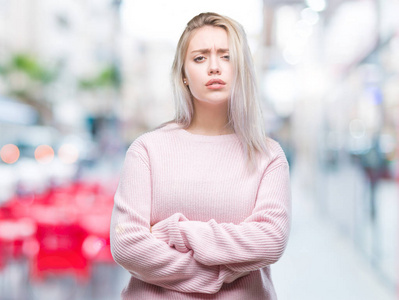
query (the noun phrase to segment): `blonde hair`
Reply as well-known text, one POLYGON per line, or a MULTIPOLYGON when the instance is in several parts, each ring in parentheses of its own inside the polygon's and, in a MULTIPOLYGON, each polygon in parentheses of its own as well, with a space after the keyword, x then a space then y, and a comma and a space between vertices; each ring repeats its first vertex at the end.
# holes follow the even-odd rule
POLYGON ((230 60, 233 65, 235 75, 233 81, 231 94, 231 98, 228 105, 228 114, 229 122, 227 125, 233 128, 243 147, 247 160, 251 161, 251 166, 255 167, 257 162, 256 153, 264 153, 268 154, 267 139, 265 133, 261 109, 258 97, 254 67, 251 54, 244 29, 239 23, 228 17, 213 13, 200 13, 189 21, 178 43, 172 68, 172 81, 175 104, 175 118, 170 122, 176 122, 183 128, 187 128, 191 123, 194 112, 191 93, 187 86, 183 83, 184 73, 184 64, 190 40, 194 32, 198 29, 205 26, 214 26, 223 28, 227 33, 229 40, 229 44, 230 60))

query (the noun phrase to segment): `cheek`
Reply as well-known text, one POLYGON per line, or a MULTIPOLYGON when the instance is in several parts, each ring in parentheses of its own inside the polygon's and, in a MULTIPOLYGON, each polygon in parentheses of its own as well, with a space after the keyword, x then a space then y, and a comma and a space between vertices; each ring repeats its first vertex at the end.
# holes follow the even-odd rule
POLYGON ((189 65, 187 64, 185 64, 184 73, 186 78, 190 81, 191 81, 192 75, 192 71, 189 65))
POLYGON ((234 73, 233 68, 233 66, 229 63, 230 64, 226 64, 224 70, 225 74, 231 77, 232 77, 234 73))
POLYGON ((197 65, 196 65, 192 63, 188 63, 186 66, 185 70, 187 75, 187 76, 191 77, 195 77, 195 75, 199 73, 199 67, 201 66, 197 65))

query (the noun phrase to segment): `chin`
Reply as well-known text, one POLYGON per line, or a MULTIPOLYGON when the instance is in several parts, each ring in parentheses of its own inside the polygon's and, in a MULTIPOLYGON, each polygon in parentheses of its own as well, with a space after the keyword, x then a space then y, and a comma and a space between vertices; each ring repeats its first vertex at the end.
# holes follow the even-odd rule
POLYGON ((206 102, 207 104, 216 105, 220 105, 225 104, 229 101, 226 99, 208 99, 202 102, 206 102))
POLYGON ((207 99, 206 97, 204 101, 210 103, 218 104, 222 104, 228 102, 229 97, 208 97, 207 99))
POLYGON ((199 104, 210 105, 221 105, 227 103, 229 98, 227 95, 219 95, 213 94, 215 95, 205 95, 202 97, 193 97, 195 102, 198 102, 199 104))

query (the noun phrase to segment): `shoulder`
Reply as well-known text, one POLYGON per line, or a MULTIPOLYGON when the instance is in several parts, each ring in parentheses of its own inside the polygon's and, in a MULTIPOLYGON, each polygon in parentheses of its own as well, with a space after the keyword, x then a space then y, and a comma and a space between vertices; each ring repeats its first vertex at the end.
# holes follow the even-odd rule
POLYGON ((171 122, 166 122, 153 129, 143 133, 137 137, 135 139, 131 144, 128 151, 135 151, 141 152, 146 151, 147 153, 148 148, 153 146, 162 144, 170 138, 174 134, 175 130, 178 126, 176 123, 169 121, 171 122))
POLYGON ((285 153, 279 142, 269 137, 266 137, 266 144, 270 153, 270 157, 271 159, 275 159, 279 157, 284 157, 285 159, 285 153))
POLYGON ((270 171, 273 169, 282 165, 288 165, 288 163, 284 150, 281 146, 280 143, 273 139, 269 137, 266 138, 266 142, 268 153, 268 154, 265 160, 265 171, 270 171))

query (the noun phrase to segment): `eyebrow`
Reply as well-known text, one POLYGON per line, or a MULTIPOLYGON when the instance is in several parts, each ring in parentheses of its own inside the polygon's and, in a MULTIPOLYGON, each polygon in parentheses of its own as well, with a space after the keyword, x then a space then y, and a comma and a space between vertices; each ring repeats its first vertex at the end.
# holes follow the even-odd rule
MULTIPOLYGON (((192 53, 210 53, 211 51, 211 49, 197 49, 199 50, 194 50, 190 52, 192 53)), ((227 48, 221 48, 217 49, 218 54, 219 53, 224 52, 229 52, 229 49, 227 48)))

